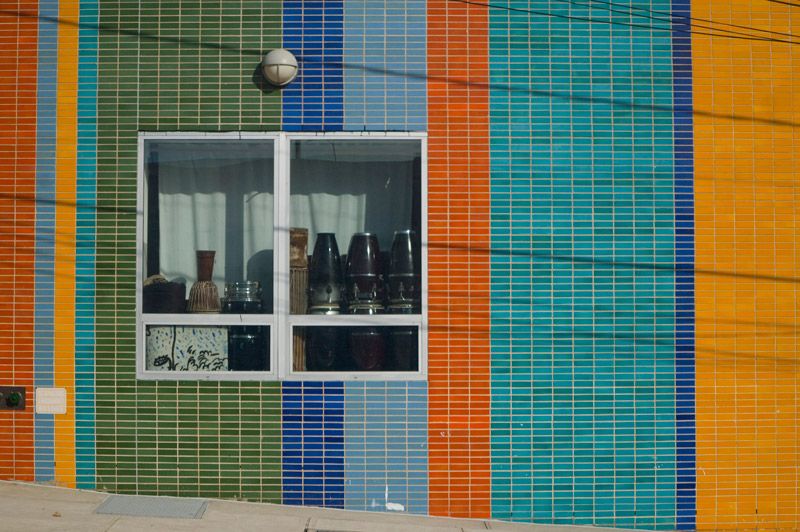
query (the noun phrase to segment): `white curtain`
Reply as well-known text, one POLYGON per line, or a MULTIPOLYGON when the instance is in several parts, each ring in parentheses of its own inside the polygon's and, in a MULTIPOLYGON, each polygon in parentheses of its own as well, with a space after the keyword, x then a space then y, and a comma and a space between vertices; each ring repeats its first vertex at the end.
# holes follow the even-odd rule
POLYGON ((371 232, 377 234, 381 251, 390 251, 394 231, 411 229, 412 178, 413 164, 409 162, 340 162, 325 160, 292 160, 291 200, 291 226, 309 229, 309 255, 313 252, 317 234, 321 232, 335 232, 340 253, 345 255, 352 235, 357 232, 371 232))
POLYGON ((179 277, 186 279, 188 288, 196 279, 195 250, 216 250, 213 278, 223 296, 224 281, 257 280, 271 287, 272 274, 274 206, 273 187, 273 160, 270 146, 268 151, 269 157, 258 156, 264 149, 263 144, 248 152, 239 144, 234 149, 214 143, 193 142, 176 145, 164 144, 158 159, 158 201, 160 234, 159 253, 161 273, 169 280, 179 277))
MULTIPOLYGON (((225 281, 249 280, 262 282, 264 302, 272 301, 274 242, 274 200, 272 143, 222 140, 206 141, 151 141, 149 161, 156 166, 158 182, 159 270, 168 280, 184 278, 188 289, 197 278, 195 250, 214 250, 216 254, 213 276, 222 297, 225 281)), ((412 229, 414 169, 418 155, 418 142, 303 141, 304 156, 291 159, 290 208, 290 226, 309 229, 309 255, 312 251, 319 232, 335 232, 340 253, 345 255, 353 232, 377 232, 381 251, 390 251, 394 231, 412 229)))

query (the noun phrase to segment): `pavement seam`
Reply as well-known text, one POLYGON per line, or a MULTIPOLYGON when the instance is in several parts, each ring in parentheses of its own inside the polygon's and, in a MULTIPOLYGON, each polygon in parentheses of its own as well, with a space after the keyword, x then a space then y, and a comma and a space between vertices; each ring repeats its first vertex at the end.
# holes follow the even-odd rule
POLYGON ((118 522, 121 517, 122 516, 118 515, 114 517, 114 518, 103 531, 103 532, 107 532, 118 522))

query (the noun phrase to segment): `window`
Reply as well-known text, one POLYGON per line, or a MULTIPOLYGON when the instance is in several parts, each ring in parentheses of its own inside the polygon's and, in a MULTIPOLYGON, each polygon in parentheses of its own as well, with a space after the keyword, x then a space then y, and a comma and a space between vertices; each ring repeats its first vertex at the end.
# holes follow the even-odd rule
POLYGON ((425 136, 418 134, 140 134, 140 172, 138 240, 140 247, 137 293, 137 371, 140 378, 240 380, 288 378, 381 379, 425 378, 426 313, 425 136))

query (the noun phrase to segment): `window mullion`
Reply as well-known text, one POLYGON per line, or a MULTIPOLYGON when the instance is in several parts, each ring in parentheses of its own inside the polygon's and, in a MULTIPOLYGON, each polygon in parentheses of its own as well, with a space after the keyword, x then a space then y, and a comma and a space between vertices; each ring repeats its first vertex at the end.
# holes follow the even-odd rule
POLYGON ((289 242, 290 212, 289 205, 290 201, 289 162, 289 140, 286 134, 281 133, 275 143, 276 185, 276 218, 275 225, 276 259, 274 283, 274 293, 276 297, 276 329, 278 342, 273 354, 279 378, 283 379, 288 375, 291 364, 291 358, 285 353, 290 353, 292 349, 291 326, 288 318, 290 309, 289 292, 289 242))

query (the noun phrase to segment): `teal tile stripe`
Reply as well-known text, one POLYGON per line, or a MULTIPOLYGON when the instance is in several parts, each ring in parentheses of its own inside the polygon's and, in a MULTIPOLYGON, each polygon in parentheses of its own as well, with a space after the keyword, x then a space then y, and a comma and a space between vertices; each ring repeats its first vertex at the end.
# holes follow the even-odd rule
POLYGON ((350 131, 374 130, 379 131, 394 131, 423 130, 427 129, 426 80, 426 3, 422 0, 408 0, 404 2, 389 0, 348 0, 344 5, 344 42, 343 46, 344 76, 344 129, 350 131))
POLYGON ((345 510, 382 511, 422 514, 428 514, 427 387, 427 382, 383 381, 357 382, 345 382, 344 413, 345 491, 345 510))
POLYGON ((95 487, 96 452, 95 435, 95 304, 96 255, 97 113, 98 56, 98 0, 81 1, 79 16, 78 92, 77 97, 77 174, 76 251, 75 362, 76 484, 78 488, 91 489, 95 487))
MULTIPOLYGON (((490 78, 495 82, 490 95, 492 238, 492 517, 514 521, 674 530, 676 522, 675 323, 675 244, 673 116, 663 108, 673 103, 671 34, 664 32, 492 9, 490 13, 490 78)), ((608 10, 538 1, 509 3, 509 7, 569 16, 616 19, 608 10)), ((638 6, 669 11, 670 1, 656 0, 638 6)))

